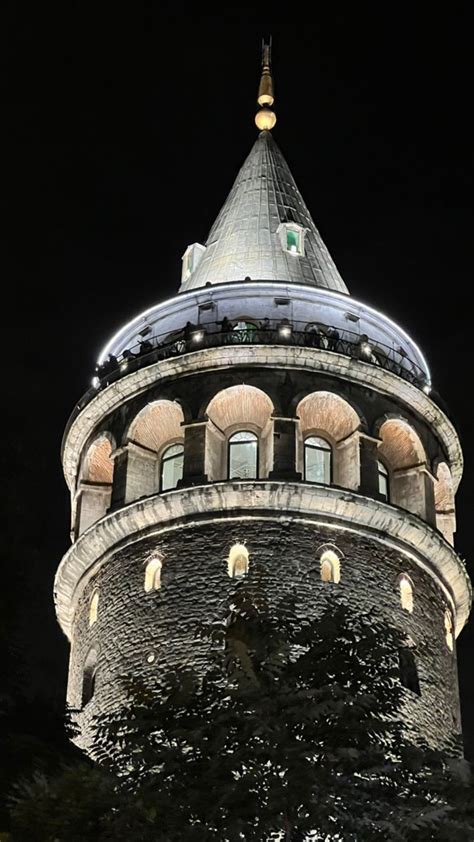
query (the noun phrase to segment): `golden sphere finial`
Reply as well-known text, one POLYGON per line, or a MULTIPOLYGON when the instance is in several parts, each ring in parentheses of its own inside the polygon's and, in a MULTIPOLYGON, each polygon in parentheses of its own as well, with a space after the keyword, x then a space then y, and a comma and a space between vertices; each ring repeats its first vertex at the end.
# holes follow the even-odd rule
POLYGON ((269 131, 275 126, 276 122, 276 115, 271 109, 263 108, 256 113, 255 120, 256 126, 262 131, 269 131))

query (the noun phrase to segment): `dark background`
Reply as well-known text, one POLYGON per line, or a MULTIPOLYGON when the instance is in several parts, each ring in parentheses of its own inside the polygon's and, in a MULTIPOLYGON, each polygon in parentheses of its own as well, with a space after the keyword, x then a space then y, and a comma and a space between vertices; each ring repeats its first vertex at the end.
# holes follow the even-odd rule
MULTIPOLYGON (((38 741, 61 742, 60 718, 65 700, 68 646, 55 620, 52 597, 53 575, 69 543, 69 495, 62 475, 59 454, 62 432, 76 401, 88 387, 98 353, 114 331, 141 310, 177 292, 182 255, 189 242, 203 242, 253 142, 261 37, 272 32, 277 124, 273 134, 288 161, 301 192, 349 288, 356 297, 381 309, 402 325, 422 347, 431 366, 434 384, 446 401, 458 426, 467 462, 457 501, 457 547, 461 557, 473 558, 474 444, 471 419, 473 349, 472 278, 472 106, 471 19, 467 4, 451 4, 436 14, 431 6, 344 9, 340 4, 301 6, 289 3, 281 15, 256 13, 252 6, 224 8, 217 14, 174 12, 179 4, 69 4, 5 7, 1 36, 6 99, 4 115, 3 196, 6 211, 3 286, 3 389, 6 399, 2 415, 2 567, 0 610, 2 684, 0 698, 21 744, 9 771, 27 768, 38 741)), ((466 749, 474 760, 474 622, 461 635, 458 652, 466 749)))

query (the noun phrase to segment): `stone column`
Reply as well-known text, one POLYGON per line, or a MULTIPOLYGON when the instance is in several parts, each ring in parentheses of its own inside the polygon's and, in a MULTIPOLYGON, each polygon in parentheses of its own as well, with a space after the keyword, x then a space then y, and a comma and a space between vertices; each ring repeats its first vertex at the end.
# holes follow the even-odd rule
POLYGON ((206 433, 207 421, 194 421, 184 425, 184 450, 183 479, 179 482, 178 487, 183 487, 191 485, 198 485, 209 481, 205 472, 206 438, 206 433))
POLYGON ((158 459, 156 452, 133 442, 128 442, 125 446, 114 451, 110 457, 114 459, 114 478, 112 498, 112 504, 114 508, 134 501, 142 497, 151 495, 158 492, 158 479, 157 475, 158 459))
POLYGON ((269 479, 295 481, 301 481, 302 478, 301 473, 296 470, 296 433, 298 418, 273 417, 273 422, 274 426, 273 435, 273 469, 269 473, 269 479))
POLYGON ((360 431, 359 436, 360 458, 360 492, 368 496, 378 498, 379 494, 378 459, 378 447, 380 440, 366 435, 360 431))
POLYGON ((79 487, 76 503, 76 536, 80 535, 90 526, 105 515, 110 505, 112 487, 110 483, 94 483, 81 481, 79 487))
POLYGON ((430 524, 436 527, 436 516, 434 500, 433 478, 424 466, 416 466, 411 468, 399 469, 393 472, 391 480, 391 502, 417 515, 430 524))

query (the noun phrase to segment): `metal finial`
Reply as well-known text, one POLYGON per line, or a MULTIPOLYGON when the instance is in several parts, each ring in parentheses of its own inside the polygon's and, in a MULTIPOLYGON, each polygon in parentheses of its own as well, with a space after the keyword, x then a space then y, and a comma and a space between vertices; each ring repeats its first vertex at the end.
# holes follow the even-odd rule
POLYGON ((261 130, 268 130, 272 129, 276 122, 276 116, 269 106, 273 106, 274 98, 274 94, 273 81, 271 71, 271 54, 272 40, 271 36, 268 45, 262 38, 262 73, 259 86, 257 101, 261 109, 256 115, 255 120, 257 127, 261 130))

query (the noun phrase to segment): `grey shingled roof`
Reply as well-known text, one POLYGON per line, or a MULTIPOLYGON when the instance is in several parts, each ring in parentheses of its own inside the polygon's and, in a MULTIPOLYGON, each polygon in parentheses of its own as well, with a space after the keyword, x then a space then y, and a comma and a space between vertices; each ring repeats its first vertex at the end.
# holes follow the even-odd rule
POLYGON ((309 213, 286 162, 270 132, 265 131, 260 133, 238 176, 212 228, 206 243, 206 250, 198 266, 181 287, 181 291, 202 287, 208 283, 215 284, 242 280, 248 276, 252 280, 272 280, 308 284, 344 293, 348 291, 309 213), (281 222, 294 222, 306 228, 304 256, 296 256, 285 251, 276 232, 281 222))

